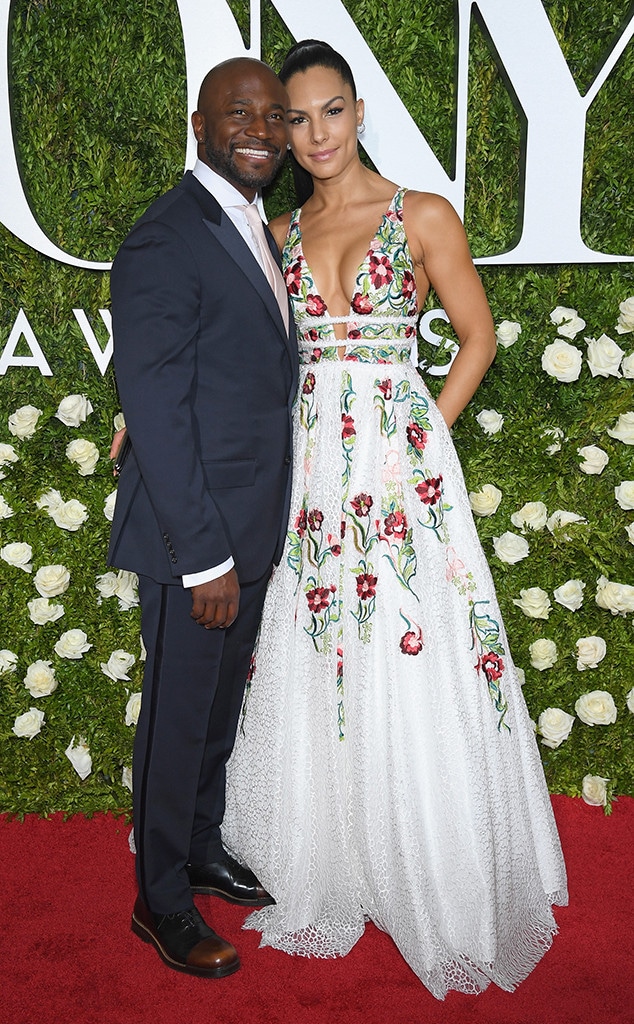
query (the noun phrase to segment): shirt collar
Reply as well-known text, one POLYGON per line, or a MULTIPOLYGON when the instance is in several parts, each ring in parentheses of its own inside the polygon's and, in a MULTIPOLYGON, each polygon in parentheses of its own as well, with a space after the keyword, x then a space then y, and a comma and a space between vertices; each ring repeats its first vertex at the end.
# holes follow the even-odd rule
MULTIPOLYGON (((249 205, 243 194, 228 181, 201 160, 197 159, 193 168, 192 173, 207 191, 211 193, 223 209, 232 207, 249 205)), ((260 207, 257 193, 253 203, 260 207)))

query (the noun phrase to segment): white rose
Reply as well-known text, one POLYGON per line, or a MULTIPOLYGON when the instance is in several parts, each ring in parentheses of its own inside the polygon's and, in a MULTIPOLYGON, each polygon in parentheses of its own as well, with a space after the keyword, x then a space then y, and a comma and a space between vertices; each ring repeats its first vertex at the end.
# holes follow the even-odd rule
POLYGON ((4 442, 0 442, 0 467, 10 463, 14 463, 18 461, 18 456, 13 445, 4 442))
POLYGON ((630 481, 623 481, 614 489, 615 497, 621 509, 626 510, 630 510, 634 509, 634 480, 630 481))
POLYGON ((34 580, 34 584, 39 594, 44 597, 53 597, 64 593, 68 588, 70 580, 70 573, 64 565, 56 564, 52 565, 42 566, 35 575, 34 580))
POLYGON ((587 362, 593 377, 599 376, 606 377, 610 376, 621 377, 619 369, 624 352, 610 337, 603 333, 598 339, 588 338, 583 339, 587 342, 587 362))
POLYGON ((625 529, 629 542, 634 545, 634 521, 625 527, 625 529))
POLYGON ((613 698, 609 692, 600 690, 595 690, 581 696, 575 703, 575 711, 580 720, 589 726, 614 724, 617 717, 617 709, 613 698))
POLYGON ((626 703, 629 711, 634 713, 634 688, 632 688, 626 696, 626 703))
POLYGON ((624 616, 629 613, 634 611, 634 586, 608 581, 606 577, 602 576, 597 580, 596 604, 603 609, 608 610, 614 615, 619 614, 624 616))
POLYGON ((38 419, 42 415, 42 411, 30 405, 26 405, 17 409, 8 419, 8 430, 15 436, 22 439, 30 438, 35 433, 38 419))
POLYGON ((115 489, 104 499, 104 516, 109 522, 113 521, 117 492, 115 489))
POLYGON ((514 564, 522 560, 528 556, 530 549, 527 541, 522 537, 509 531, 507 531, 499 537, 493 537, 493 544, 496 556, 502 561, 509 564, 514 564))
POLYGON ((545 527, 547 519, 547 507, 542 501, 525 503, 517 512, 511 515, 511 521, 514 526, 522 530, 529 529, 536 531, 540 531, 545 527))
POLYGON ((526 682, 526 678, 525 674, 524 669, 516 666, 516 672, 520 686, 524 686, 526 682))
POLYGON ((3 496, 0 496, 0 519, 5 519, 10 517, 14 514, 13 510, 6 501, 3 496))
POLYGON ((613 429, 608 429, 606 433, 625 444, 630 445, 634 445, 634 412, 627 412, 620 415, 613 429))
POLYGON ((92 646, 87 640, 87 635, 83 630, 76 628, 64 632, 54 646, 55 653, 60 657, 72 660, 79 660, 92 646))
POLYGON ((28 573, 32 573, 32 566, 31 562, 32 554, 32 549, 29 544, 21 542, 14 542, 6 545, 0 549, 0 557, 10 565, 21 569, 28 573))
POLYGON ((132 792, 133 785, 132 772, 131 767, 124 766, 122 770, 122 785, 127 788, 132 792))
POLYGON ((577 348, 559 339, 546 346, 542 355, 541 364, 545 371, 560 382, 571 382, 579 379, 582 363, 582 354, 577 348))
POLYGON ((51 604, 48 598, 41 597, 32 600, 27 603, 29 614, 31 621, 37 625, 43 625, 49 622, 55 621, 64 615, 64 607, 60 604, 51 604))
POLYGON ((558 427, 544 429, 541 436, 545 438, 551 437, 555 439, 553 443, 546 447, 546 454, 551 456, 561 451, 562 444, 561 443, 565 436, 564 431, 559 427, 558 427))
POLYGON ((576 334, 586 326, 585 321, 578 316, 576 309, 558 306, 550 313, 550 319, 553 324, 558 325, 558 333, 565 337, 574 338, 576 334))
POLYGON ((128 671, 134 664, 136 660, 135 656, 121 649, 117 649, 111 653, 107 663, 101 663, 101 668, 104 674, 113 680, 129 680, 128 671))
POLYGON ((605 640, 598 636, 589 636, 581 638, 576 641, 577 655, 577 670, 582 671, 592 668, 597 668, 599 663, 605 658, 607 647, 605 640))
POLYGON ((517 322, 507 320, 503 320, 496 328, 496 337, 498 344, 505 348, 512 346, 517 340, 522 330, 521 325, 517 322))
POLYGON ((92 761, 89 749, 84 739, 80 737, 77 745, 75 745, 75 736, 73 736, 69 745, 65 750, 65 754, 71 763, 76 772, 82 780, 85 780, 92 771, 92 761))
POLYGON ((542 638, 533 642, 529 647, 530 661, 532 666, 539 671, 543 671, 553 667, 557 660, 558 656, 557 648, 555 642, 549 639, 542 638))
POLYGON ((7 649, 0 649, 0 674, 5 673, 11 673, 15 672, 18 659, 15 653, 7 649))
POLYGON ((561 605, 569 610, 574 611, 578 610, 581 606, 583 602, 583 592, 586 585, 583 581, 576 579, 572 579, 567 581, 553 592, 555 600, 561 605))
POLYGON ((129 610, 139 604, 138 589, 138 577, 135 573, 125 570, 118 570, 115 592, 121 610, 129 610))
POLYGON ((593 445, 577 448, 577 452, 584 460, 579 467, 581 471, 589 475, 597 475, 601 473, 609 461, 609 456, 604 450, 597 446, 593 445))
POLYGON ((559 747, 568 737, 574 723, 575 717, 558 708, 548 708, 539 715, 537 729, 542 736, 542 744, 552 749, 559 747))
POLYGON ((77 427, 86 420, 88 415, 93 411, 93 407, 85 395, 69 395, 61 401, 55 415, 63 423, 67 426, 73 427, 77 427))
POLYGON ((478 491, 468 493, 470 505, 474 513, 482 517, 493 515, 497 510, 502 499, 502 493, 498 488, 491 484, 486 484, 478 491))
POLYGON ((67 458, 78 466, 79 475, 86 476, 92 474, 99 459, 99 450, 93 442, 79 438, 72 441, 67 445, 66 453, 67 458))
POLYGON ((102 600, 112 597, 116 594, 117 582, 117 576, 114 572, 110 571, 97 576, 97 582, 96 586, 102 600))
POLYGON ((74 532, 78 530, 88 517, 88 512, 85 506, 75 498, 64 502, 56 508, 50 510, 51 517, 57 526, 70 532, 74 532))
POLYGON ((24 680, 24 685, 34 698, 47 696, 54 692, 58 685, 52 665, 51 661, 45 661, 40 659, 34 662, 28 667, 24 680))
POLYGON ((541 619, 548 619, 552 606, 547 592, 539 587, 534 587, 520 590, 520 599, 513 599, 513 604, 519 607, 527 617, 541 619))
POLYGON ((563 510, 556 510, 549 518, 546 524, 547 528, 551 534, 560 533, 562 538, 567 541, 571 539, 570 535, 565 529, 568 525, 578 523, 586 523, 585 519, 577 514, 563 510))
POLYGON ((616 327, 616 331, 620 334, 628 333, 634 330, 634 296, 628 298, 619 304, 620 313, 616 327))
POLYGON ((54 510, 63 504, 63 499, 59 491, 52 488, 42 494, 36 502, 36 506, 37 508, 46 510, 50 515, 54 510))
POLYGON ((634 352, 633 352, 623 358, 621 365, 621 370, 624 378, 629 379, 634 379, 634 352))
POLYGON ((477 415, 476 420, 484 432, 489 435, 495 434, 501 431, 504 422, 504 418, 494 410, 483 410, 477 415))
POLYGON ((12 730, 16 736, 31 739, 37 735, 41 730, 45 722, 45 717, 43 712, 36 708, 31 707, 28 712, 16 717, 12 730))
POLYGON ((114 431, 115 433, 125 428, 125 418, 123 412, 119 412, 114 416, 113 423, 114 431))
POLYGON ((125 724, 128 726, 137 724, 140 712, 142 695, 141 692, 136 692, 131 694, 126 705, 125 714, 125 724))
POLYGON ((601 777, 587 774, 582 781, 582 797, 585 802, 592 806, 605 806, 607 802, 607 787, 606 785, 609 780, 601 777))

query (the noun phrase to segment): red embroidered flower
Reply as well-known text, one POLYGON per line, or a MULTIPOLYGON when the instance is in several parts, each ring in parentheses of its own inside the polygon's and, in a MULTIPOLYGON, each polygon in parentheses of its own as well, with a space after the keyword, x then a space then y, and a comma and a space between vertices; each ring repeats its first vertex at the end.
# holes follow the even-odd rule
POLYGON ((377 577, 370 574, 361 573, 357 576, 356 583, 357 593, 361 600, 367 600, 370 598, 375 596, 376 591, 377 577))
MULTIPOLYGON (((348 338, 352 340, 357 340, 361 338, 361 333, 359 329, 351 329, 348 333, 348 338)), ((356 356, 347 356, 345 357, 351 360, 358 361, 356 356)))
POLYGON ((391 379, 386 379, 378 384, 378 388, 383 394, 386 400, 390 400, 392 397, 392 383, 391 379))
POLYGON ((373 503, 373 498, 369 495, 364 493, 360 493, 351 500, 351 506, 359 517, 368 516, 373 503))
POLYGON ((426 504, 431 505, 435 504, 440 500, 442 493, 442 474, 437 478, 429 478, 420 484, 416 486, 415 490, 419 495, 421 501, 426 504))
POLYGON ((331 552, 333 556, 338 557, 341 553, 341 547, 339 544, 335 544, 331 546, 331 552))
POLYGON ((345 521, 341 521, 340 535, 342 540, 344 539, 346 530, 346 525, 345 521))
MULTIPOLYGON (((322 348, 314 348, 311 357, 311 362, 319 362, 321 358, 322 354, 322 348)), ((312 329, 309 333, 312 341, 318 340, 318 332, 312 329)))
POLYGON ((308 525, 311 531, 316 531, 321 530, 321 525, 323 521, 323 514, 319 509, 314 509, 309 512, 307 517, 308 521, 308 525))
POLYGON ((314 612, 319 612, 329 607, 330 604, 332 588, 316 587, 306 592, 306 596, 309 609, 314 612))
POLYGON ((384 524, 385 534, 389 536, 392 535, 398 539, 404 538, 408 528, 407 520, 405 514, 399 511, 395 511, 388 514, 385 518, 384 524))
POLYGON ((408 338, 414 337, 416 332, 414 325, 406 325, 405 330, 405 337, 408 338))
POLYGON ((358 292, 353 296, 351 304, 353 311, 358 314, 365 315, 369 314, 373 311, 373 307, 369 297, 358 292))
POLYGON ((488 681, 492 682, 502 677, 504 669, 504 661, 500 656, 490 651, 479 659, 478 667, 483 670, 488 681))
POLYGON ((302 392, 305 394, 309 394, 314 391, 315 383, 315 376, 312 372, 308 372, 302 387, 302 392))
POLYGON ((292 295, 296 295, 300 292, 301 276, 301 265, 299 260, 288 266, 285 271, 284 275, 287 291, 292 295))
POLYGON ((343 650, 340 646, 337 649, 337 679, 341 679, 343 676, 343 650))
POLYGON ((342 436, 344 439, 356 435, 356 431, 353 417, 346 414, 342 414, 342 436))
POLYGON ((305 532, 307 524, 307 515, 306 510, 302 508, 296 518, 294 525, 299 537, 302 538, 305 532))
POLYGON ((421 652, 423 646, 422 631, 418 627, 415 631, 409 630, 400 638, 400 649, 402 653, 414 656, 421 652))
POLYGON ((414 276, 411 272, 406 270, 403 274, 402 285, 401 291, 405 298, 410 298, 416 293, 416 284, 414 276))
POLYGON ((373 287, 379 289, 392 281, 394 274, 390 261, 386 256, 381 256, 371 255, 369 261, 369 273, 373 287))
POLYGON ((323 315, 326 310, 326 306, 323 300, 319 295, 310 294, 306 296, 306 308, 308 315, 318 317, 323 315))
POLYGON ((421 452, 425 448, 427 441, 427 433, 423 430, 414 422, 410 422, 406 429, 406 434, 409 444, 421 452))

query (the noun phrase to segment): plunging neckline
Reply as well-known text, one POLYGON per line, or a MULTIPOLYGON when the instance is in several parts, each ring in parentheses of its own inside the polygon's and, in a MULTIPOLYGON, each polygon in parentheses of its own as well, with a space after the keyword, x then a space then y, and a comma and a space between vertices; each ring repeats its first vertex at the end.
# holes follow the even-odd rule
MULTIPOLYGON (((379 223, 371 239, 365 254, 357 267, 354 280, 355 289, 360 276, 374 251, 373 244, 393 209, 398 195, 406 190, 399 186, 394 194, 387 209, 383 214, 379 223)), ((299 242, 301 257, 312 287, 312 294, 323 303, 324 311, 330 316, 330 311, 327 303, 318 289, 312 269, 305 256, 303 245, 303 236, 301 226, 301 206, 298 211, 296 223, 299 230, 299 242)), ((355 292, 353 292, 348 308, 347 318, 354 316, 353 301, 355 292)), ((337 342, 347 340, 335 338, 337 342)))

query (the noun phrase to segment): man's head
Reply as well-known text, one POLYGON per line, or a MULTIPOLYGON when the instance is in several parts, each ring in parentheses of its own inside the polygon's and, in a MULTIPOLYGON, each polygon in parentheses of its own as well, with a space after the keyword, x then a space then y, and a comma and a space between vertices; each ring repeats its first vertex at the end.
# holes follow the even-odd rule
POLYGON ((249 58, 234 58, 217 65, 206 76, 201 86, 197 109, 192 115, 192 125, 198 144, 198 157, 230 182, 250 201, 258 190, 272 181, 284 159, 287 141, 286 110, 288 103, 285 88, 274 73, 265 63, 249 58))

